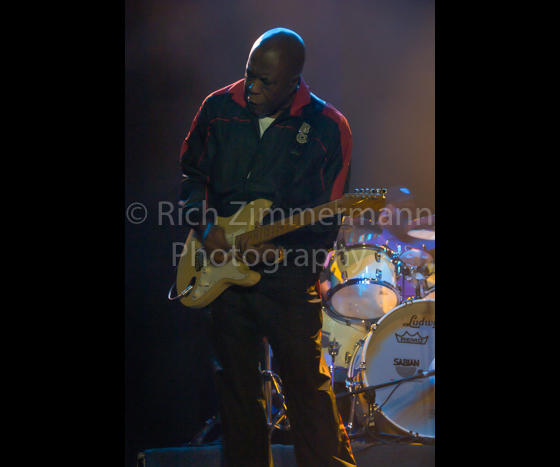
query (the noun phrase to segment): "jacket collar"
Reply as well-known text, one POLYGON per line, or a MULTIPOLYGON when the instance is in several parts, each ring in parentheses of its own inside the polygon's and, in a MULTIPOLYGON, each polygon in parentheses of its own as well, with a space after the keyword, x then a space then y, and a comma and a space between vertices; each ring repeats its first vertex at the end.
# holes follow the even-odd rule
POLYGON ((302 114, 303 108, 311 103, 311 92, 309 86, 307 85, 302 76, 300 87, 297 94, 295 99, 291 107, 291 116, 299 116, 302 114))

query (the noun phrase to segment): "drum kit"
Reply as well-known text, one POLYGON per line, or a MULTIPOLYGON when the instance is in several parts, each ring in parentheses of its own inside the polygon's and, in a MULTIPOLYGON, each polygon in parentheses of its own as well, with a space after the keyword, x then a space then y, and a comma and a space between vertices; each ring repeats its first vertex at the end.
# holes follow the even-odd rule
MULTIPOLYGON (((350 419, 347 426, 350 437, 355 439, 364 435, 383 434, 400 437, 411 436, 435 441, 435 250, 399 245, 397 251, 380 242, 382 229, 366 221, 359 225, 346 218, 335 250, 329 255, 319 285, 324 317, 323 336, 323 354, 331 372, 333 385, 338 400, 350 400, 350 419)), ((410 222, 406 234, 416 241, 435 242, 435 216, 410 222)))
MULTIPOLYGON (((350 400, 349 419, 346 428, 351 439, 372 438, 383 441, 384 437, 412 442, 435 443, 435 351, 436 341, 435 282, 436 270, 435 249, 415 248, 408 245, 398 245, 396 251, 388 247, 391 239, 383 243, 383 229, 366 219, 357 220, 345 218, 335 249, 329 254, 316 289, 323 306, 323 323, 322 341, 323 355, 331 373, 333 389, 340 407, 344 401, 350 400)), ((270 438, 275 430, 291 431, 281 380, 272 370, 272 352, 269 344, 265 341, 265 363, 263 372, 270 438)), ((411 221, 405 232, 416 243, 435 243, 435 216, 411 221)), ((191 445, 201 444, 208 433, 220 420, 215 416, 191 445)))

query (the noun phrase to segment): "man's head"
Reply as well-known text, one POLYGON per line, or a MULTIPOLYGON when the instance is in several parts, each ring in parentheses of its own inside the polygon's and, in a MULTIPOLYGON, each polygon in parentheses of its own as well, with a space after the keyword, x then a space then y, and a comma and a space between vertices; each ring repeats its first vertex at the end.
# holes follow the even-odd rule
POLYGON ((256 41, 251 51, 247 65, 245 87, 245 97, 252 113, 260 118, 267 117, 276 118, 286 108, 291 105, 299 87, 301 76, 305 62, 306 52, 305 44, 299 35, 288 29, 278 28, 267 32, 256 41))

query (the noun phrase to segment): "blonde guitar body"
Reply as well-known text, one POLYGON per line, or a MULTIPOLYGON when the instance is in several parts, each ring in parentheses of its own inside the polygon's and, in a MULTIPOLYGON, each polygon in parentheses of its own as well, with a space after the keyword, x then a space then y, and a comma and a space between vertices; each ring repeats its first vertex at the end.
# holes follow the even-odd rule
MULTIPOLYGON (((344 198, 319 207, 298 212, 290 217, 268 225, 260 225, 269 212, 273 202, 262 199, 249 203, 235 215, 229 218, 218 218, 217 225, 225 229, 227 239, 232 248, 237 245, 236 240, 242 236, 244 240, 255 246, 268 243, 272 240, 324 219, 343 213, 358 217, 366 210, 378 211, 386 205, 385 195, 387 190, 363 190, 354 194, 347 194, 344 198)), ((207 253, 193 231, 186 242, 178 268, 176 288, 180 295, 174 298, 168 297, 172 300, 180 299, 181 303, 189 308, 198 309, 205 308, 231 286, 252 287, 261 281, 261 275, 251 270, 248 266, 231 254, 228 261, 222 265, 216 265, 212 256, 207 253)))
MULTIPOLYGON (((178 267, 177 286, 177 291, 185 291, 181 303, 189 308, 200 309, 206 307, 230 287, 235 285, 245 287, 255 286, 261 279, 261 275, 253 271, 242 262, 231 260, 223 266, 213 266, 201 243, 193 231, 187 241, 178 267)), ((233 248, 235 244, 235 239, 239 236, 255 230, 257 222, 261 223, 273 203, 266 200, 257 200, 247 205, 235 215, 229 218, 218 218, 217 225, 225 228, 227 240, 233 248)))

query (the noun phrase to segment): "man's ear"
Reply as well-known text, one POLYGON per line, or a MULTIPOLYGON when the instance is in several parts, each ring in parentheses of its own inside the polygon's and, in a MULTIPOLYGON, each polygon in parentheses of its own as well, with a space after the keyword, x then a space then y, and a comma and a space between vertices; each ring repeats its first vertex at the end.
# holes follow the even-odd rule
POLYGON ((301 74, 294 76, 294 78, 292 88, 292 94, 296 94, 299 90, 301 83, 302 78, 301 74))

